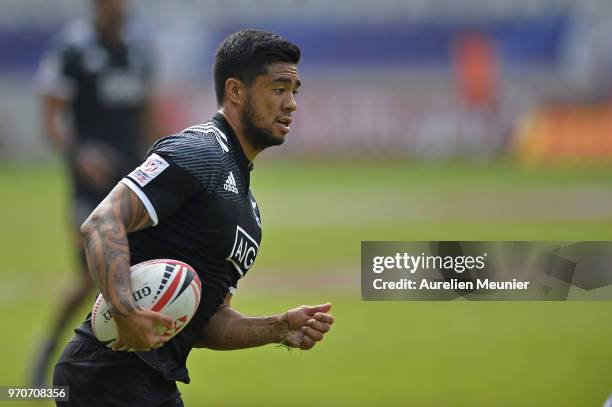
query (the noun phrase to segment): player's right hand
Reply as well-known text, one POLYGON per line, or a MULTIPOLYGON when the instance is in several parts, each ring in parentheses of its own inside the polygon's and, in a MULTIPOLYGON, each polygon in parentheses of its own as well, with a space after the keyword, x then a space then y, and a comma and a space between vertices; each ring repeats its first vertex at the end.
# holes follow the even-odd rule
POLYGON ((331 329, 331 326, 334 322, 334 317, 329 312, 332 307, 332 303, 328 303, 312 306, 303 306, 290 310, 285 313, 285 319, 288 329, 282 342, 286 346, 298 348, 304 350, 308 350, 314 347, 317 342, 322 340, 327 332, 331 329))
POLYGON ((172 318, 157 312, 146 309, 136 309, 125 316, 117 315, 112 315, 117 325, 118 336, 112 345, 112 350, 116 351, 129 349, 136 351, 147 351, 154 348, 158 348, 170 338, 163 335, 164 331, 173 327, 173 322, 172 318))

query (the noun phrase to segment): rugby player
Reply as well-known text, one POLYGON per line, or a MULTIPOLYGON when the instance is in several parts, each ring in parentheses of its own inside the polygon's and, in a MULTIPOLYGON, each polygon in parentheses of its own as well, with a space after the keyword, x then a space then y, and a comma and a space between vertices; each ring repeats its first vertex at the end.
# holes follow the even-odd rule
POLYGON ((70 386, 70 402, 58 402, 59 406, 183 406, 175 381, 189 382, 186 360, 192 348, 203 347, 220 350, 237 349, 276 343, 305 350, 310 349, 328 332, 334 320, 330 314, 331 304, 298 307, 282 314, 265 317, 246 317, 231 307, 231 298, 237 292, 239 279, 250 270, 259 249, 262 221, 255 198, 250 189, 250 175, 256 155, 268 147, 282 144, 290 129, 293 113, 297 108, 295 96, 301 83, 297 67, 300 57, 299 47, 274 34, 256 30, 243 30, 227 37, 218 48, 214 64, 214 82, 219 111, 211 120, 160 140, 152 146, 143 164, 124 177, 81 226, 89 269, 110 307, 120 333, 110 349, 96 339, 92 332, 89 315, 66 347, 54 371, 54 386, 70 386), (203 289, 202 300, 192 321, 176 336, 168 341, 157 333, 160 326, 172 327, 169 317, 137 307, 132 299, 129 275, 129 265, 156 258, 169 258, 183 261, 194 267, 201 279, 203 289), (130 348, 138 352, 121 351, 130 348))
POLYGON ((129 19, 126 0, 93 0, 93 18, 80 18, 67 24, 60 32, 41 62, 39 76, 43 124, 53 145, 66 158, 71 176, 73 199, 72 221, 77 251, 81 253, 81 271, 78 283, 73 285, 70 292, 62 297, 63 304, 38 355, 32 374, 32 385, 43 386, 54 349, 67 323, 93 288, 93 283, 87 269, 77 228, 109 192, 125 173, 139 164, 146 147, 158 131, 151 113, 151 95, 153 68, 151 46, 141 29, 129 19))

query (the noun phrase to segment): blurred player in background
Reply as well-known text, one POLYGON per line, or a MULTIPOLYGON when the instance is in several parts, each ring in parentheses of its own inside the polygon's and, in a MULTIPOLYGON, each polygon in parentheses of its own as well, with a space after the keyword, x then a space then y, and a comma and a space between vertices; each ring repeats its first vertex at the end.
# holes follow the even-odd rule
POLYGON ((310 349, 328 332, 334 320, 330 314, 331 304, 298 307, 281 314, 264 317, 247 317, 230 306, 239 281, 251 268, 258 253, 262 234, 260 212, 250 188, 250 175, 255 157, 266 148, 282 144, 289 132, 293 113, 297 108, 295 98, 300 82, 297 66, 300 58, 300 48, 274 34, 255 30, 244 30, 226 37, 217 51, 214 69, 215 86, 219 111, 212 119, 154 143, 144 163, 124 177, 81 226, 89 268, 112 313, 118 329, 118 337, 110 349, 96 339, 91 326, 91 313, 78 329, 54 368, 54 386, 70 386, 70 402, 57 402, 61 406, 183 406, 175 381, 190 382, 186 361, 193 347, 202 347, 218 350, 240 349, 276 343, 305 350, 310 349), (177 259, 193 266, 202 281, 202 297, 196 313, 188 325, 169 341, 162 328, 172 329, 173 319, 156 312, 138 307, 133 298, 129 275, 130 265, 157 258, 177 259), (128 348, 138 352, 124 352, 128 348))
MULTIPOLYGON (((93 15, 70 23, 62 30, 42 60, 39 71, 39 84, 41 97, 43 127, 54 147, 65 157, 70 171, 73 193, 72 221, 77 233, 78 227, 124 174, 139 163, 145 148, 159 133, 153 117, 152 100, 152 48, 140 26, 129 19, 129 2, 125 0, 92 0, 93 15)), ((50 360, 63 328, 94 286, 86 267, 85 258, 81 249, 81 265, 80 282, 74 286, 69 294, 63 297, 63 305, 51 330, 51 334, 40 350, 32 374, 32 384, 42 386, 45 382, 50 360)), ((82 244, 77 236, 75 244, 80 248, 82 244)))

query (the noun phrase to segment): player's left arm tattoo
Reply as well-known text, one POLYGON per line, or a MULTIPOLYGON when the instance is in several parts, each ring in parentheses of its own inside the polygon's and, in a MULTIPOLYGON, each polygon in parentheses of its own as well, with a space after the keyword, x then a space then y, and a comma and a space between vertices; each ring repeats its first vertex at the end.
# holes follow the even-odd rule
POLYGON ((230 307, 229 302, 230 294, 225 301, 213 316, 207 325, 203 328, 193 347, 201 347, 216 350, 233 350, 260 346, 272 343, 282 343, 288 331, 288 326, 285 315, 279 315, 260 317, 247 317, 230 307))
POLYGON ((131 294, 131 285, 129 277, 130 257, 127 234, 150 226, 152 222, 144 205, 136 195, 126 186, 119 183, 92 213, 82 225, 81 230, 85 252, 90 273, 107 302, 112 313, 124 316, 133 311, 137 308, 131 294))

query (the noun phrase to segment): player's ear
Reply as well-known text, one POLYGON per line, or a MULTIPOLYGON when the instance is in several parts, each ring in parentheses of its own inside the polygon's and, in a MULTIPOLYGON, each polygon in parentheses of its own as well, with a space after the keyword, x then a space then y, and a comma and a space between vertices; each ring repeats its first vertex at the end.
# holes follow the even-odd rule
POLYGON ((225 92, 227 100, 231 103, 237 105, 242 105, 243 103, 246 92, 246 90, 243 82, 235 78, 227 78, 225 85, 225 92))

